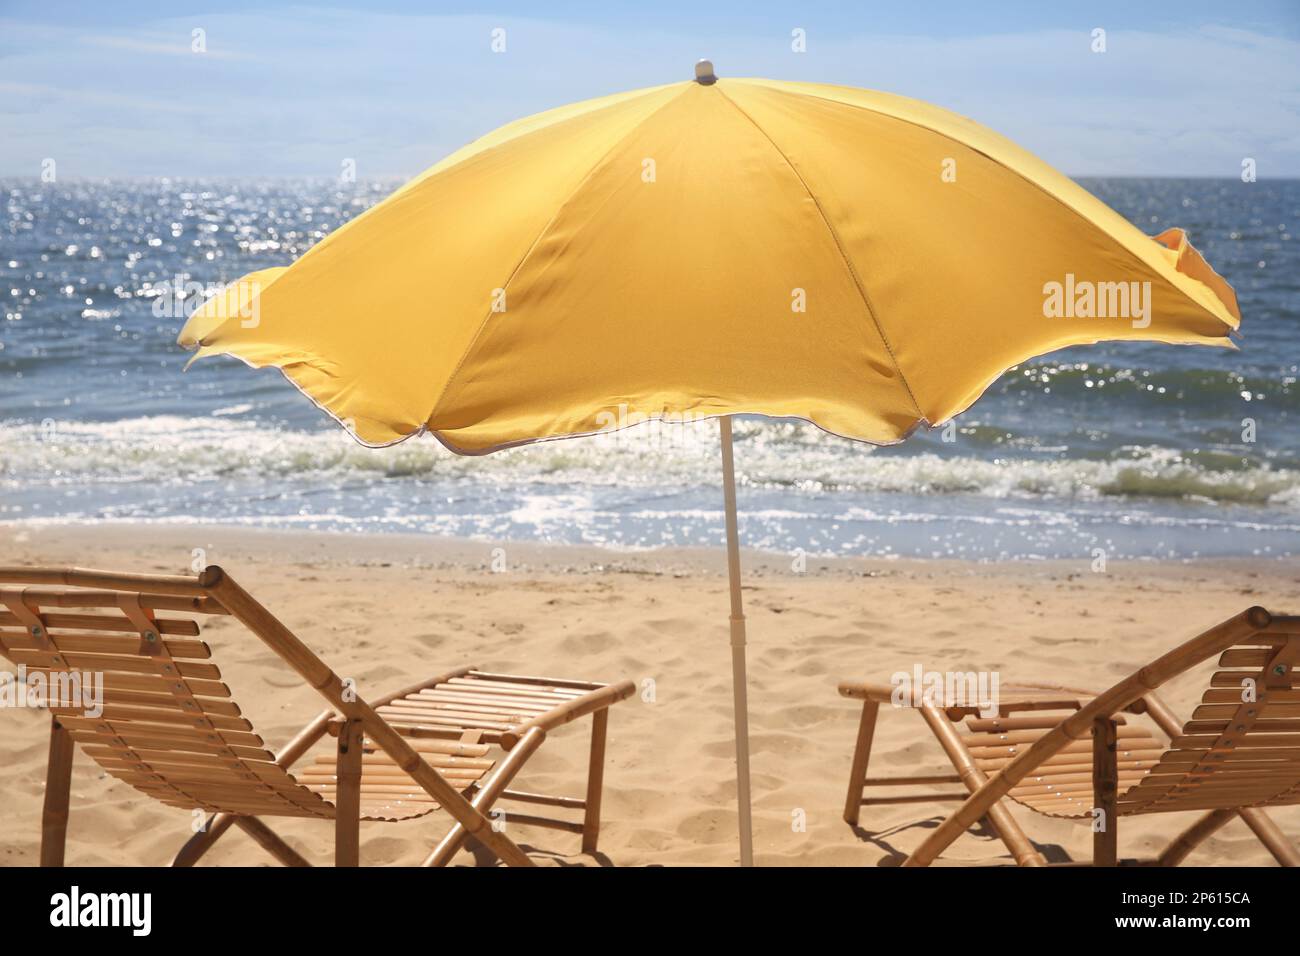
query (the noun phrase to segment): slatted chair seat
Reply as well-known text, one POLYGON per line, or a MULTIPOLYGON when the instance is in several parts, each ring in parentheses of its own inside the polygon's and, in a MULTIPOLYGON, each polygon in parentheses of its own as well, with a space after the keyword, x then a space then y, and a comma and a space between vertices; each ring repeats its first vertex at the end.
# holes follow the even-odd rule
MULTIPOLYGON (((956 774, 867 779, 866 770, 879 705, 892 702, 892 686, 848 681, 840 684, 841 695, 864 701, 844 815, 855 826, 863 805, 945 799, 962 799, 964 808, 945 822, 943 838, 953 839, 958 818, 970 822, 976 805, 1023 866, 1045 862, 1000 801, 1004 797, 1047 816, 1111 821, 1097 832, 1095 857, 1101 862, 1112 862, 1120 816, 1198 810, 1206 814, 1153 862, 1178 863, 1199 843, 1234 816, 1241 816, 1281 864, 1300 865, 1300 853, 1263 812, 1264 807, 1300 804, 1300 688, 1293 673, 1300 660, 1300 617, 1273 616, 1257 607, 1199 636, 1102 694, 1045 686, 1003 687, 996 716, 983 717, 967 706, 916 706, 954 766, 956 774), (1218 667, 1190 720, 1181 724, 1153 691, 1162 682, 1218 653, 1218 667), (963 782, 970 793, 863 798, 864 787, 963 782)), ((911 862, 930 862, 939 839, 932 836, 911 862)))
MULTIPOLYGON (((1007 793, 1012 800, 1046 815, 1070 818, 1090 817, 1093 804, 1092 746, 1090 741, 1081 741, 1062 748, 1058 755, 1046 761, 1007 793)), ((978 769, 990 776, 998 772, 1020 753, 1029 748, 1059 723, 1062 715, 1054 710, 1038 709, 1033 717, 1010 716, 985 719, 971 716, 964 720, 968 732, 962 739, 978 769)), ((1146 727, 1134 726, 1119 717, 1117 756, 1120 788, 1126 790, 1141 780, 1149 769, 1155 765, 1164 748, 1146 727)), ((1032 688, 1018 689, 1023 696, 1022 702, 1058 702, 1051 696, 1034 698, 1032 688)), ((1083 706, 1094 695, 1080 695, 1073 703, 1083 706)))
POLYGON ((46 702, 53 721, 41 863, 62 863, 73 744, 114 777, 164 805, 213 814, 208 827, 184 848, 177 862, 193 864, 230 825, 237 824, 285 863, 306 862, 259 821, 259 817, 310 817, 335 820, 338 861, 356 863, 356 820, 397 821, 448 809, 457 822, 426 863, 446 863, 471 832, 510 863, 528 863, 527 856, 492 830, 483 811, 499 799, 519 799, 584 810, 583 824, 519 815, 515 819, 582 833, 585 852, 594 852, 598 832, 601 777, 608 706, 631 695, 634 686, 486 673, 463 666, 366 705, 309 650, 217 567, 196 578, 0 567, 0 654, 27 672, 29 682, 67 690, 73 677, 102 681, 102 709, 62 697, 46 702), (277 758, 235 702, 195 617, 232 615, 273 648, 334 706, 305 727, 277 758), (506 787, 549 730, 588 714, 594 718, 587 799, 516 793, 506 787), (289 768, 327 733, 340 738, 336 751, 316 757, 296 773, 289 768))
POLYGON ((518 736, 521 727, 547 714, 566 712, 586 696, 604 685, 581 681, 531 677, 525 682, 518 677, 472 670, 446 681, 397 698, 378 708, 378 713, 394 726, 408 728, 433 726, 461 730, 492 730, 502 734, 518 736))

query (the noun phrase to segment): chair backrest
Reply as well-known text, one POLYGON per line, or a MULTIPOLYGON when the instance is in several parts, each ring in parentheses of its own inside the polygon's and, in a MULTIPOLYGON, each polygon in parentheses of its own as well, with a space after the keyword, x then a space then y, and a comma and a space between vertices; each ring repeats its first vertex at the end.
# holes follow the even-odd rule
POLYGON ((1300 663, 1300 617, 1274 617, 1270 625, 1224 650, 1199 705, 1156 765, 1120 801, 1121 813, 1139 813, 1300 804, 1300 688, 1296 685, 1295 670, 1300 663))
MULTIPOLYGON (((1219 653, 1218 667, 1191 718, 1183 726, 1162 714, 1152 714, 1170 742, 1160 743, 1141 717, 1117 715, 1118 811, 1123 814, 1300 804, 1300 687, 1296 685, 1295 668, 1300 662, 1300 618, 1278 617, 1219 653)), ((1058 816, 1086 817, 1093 806, 1091 740, 1085 737, 1066 744, 1012 787, 1008 796, 1040 812, 1058 816)), ((965 743, 978 767, 990 776, 999 771, 1089 701, 1085 696, 1074 702, 1063 697, 1049 709, 1039 707, 1031 716, 1013 713, 990 719, 968 717, 965 743)))
POLYGON ((50 711, 89 757, 114 776, 166 804, 184 808, 258 815, 327 817, 333 807, 282 769, 241 712, 200 634, 198 618, 229 613, 192 578, 31 569, 0 569, 0 653, 26 673, 28 695, 44 685, 50 711))

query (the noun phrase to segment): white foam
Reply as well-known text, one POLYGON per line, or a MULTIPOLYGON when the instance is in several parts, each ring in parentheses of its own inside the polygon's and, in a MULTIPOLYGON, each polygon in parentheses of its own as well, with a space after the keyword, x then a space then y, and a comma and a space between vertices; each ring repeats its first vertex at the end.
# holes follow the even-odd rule
MULTIPOLYGON (((716 487, 720 479, 716 428, 707 423, 629 430, 623 433, 532 445, 472 459, 454 455, 430 438, 420 438, 386 449, 364 449, 336 428, 308 431, 276 429, 239 417, 247 406, 232 406, 216 417, 153 416, 110 422, 0 422, 0 484, 12 488, 147 482, 161 485, 237 479, 279 488, 289 477, 340 488, 362 480, 465 481, 466 488, 540 486, 681 490, 716 487), (672 429, 672 441, 663 441, 663 431, 672 429)), ((1040 499, 1101 502, 1112 496, 1264 505, 1283 512, 1300 512, 1300 471, 1257 465, 1231 470, 1212 470, 1169 448, 1127 447, 1108 459, 1057 458, 991 458, 955 451, 951 455, 876 448, 831 437, 811 426, 768 421, 744 421, 737 423, 737 475, 744 486, 807 497, 846 491, 910 495, 970 495, 1007 501, 1040 499)), ((554 508, 555 503, 532 502, 529 508, 554 508)))

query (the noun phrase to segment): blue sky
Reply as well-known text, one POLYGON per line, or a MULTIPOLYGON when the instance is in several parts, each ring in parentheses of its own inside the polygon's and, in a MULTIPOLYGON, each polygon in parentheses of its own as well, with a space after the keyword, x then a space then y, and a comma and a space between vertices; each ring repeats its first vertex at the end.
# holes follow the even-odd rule
POLYGON ((1260 178, 1300 177, 1300 0, 1112 3, 979 2, 743 3, 368 3, 362 10, 342 3, 70 3, 0 0, 0 175, 38 175, 44 158, 56 159, 60 178, 337 175, 344 160, 354 159, 360 179, 413 175, 459 146, 508 120, 574 100, 687 78, 696 57, 712 56, 720 74, 836 82, 915 96, 961 112, 1008 135, 1071 175, 1237 176, 1244 156, 1256 159, 1260 178), (1091 52, 1093 28, 1106 29, 1106 53, 1091 52), (791 51, 791 30, 806 30, 807 52, 791 51), (491 31, 505 28, 506 52, 491 52, 491 31), (195 29, 203 29, 207 52, 191 52, 195 29))

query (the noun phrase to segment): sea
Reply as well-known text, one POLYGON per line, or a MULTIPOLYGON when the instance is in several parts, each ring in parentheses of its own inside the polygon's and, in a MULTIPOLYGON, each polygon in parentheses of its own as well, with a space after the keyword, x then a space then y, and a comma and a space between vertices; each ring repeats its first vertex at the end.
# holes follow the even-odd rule
MULTIPOLYGON (((0 178, 0 521, 10 525, 105 523, 209 524, 354 533, 411 533, 483 540, 587 544, 619 551, 719 545, 724 538, 717 424, 643 425, 616 434, 518 447, 480 458, 459 458, 427 435, 384 450, 363 448, 272 370, 254 370, 230 358, 209 359, 184 371, 188 356, 174 341, 198 295, 180 300, 175 285, 209 286, 290 261, 400 185, 399 181, 43 181, 0 178)), ((876 447, 833 437, 806 423, 746 417, 735 422, 741 534, 745 546, 791 555, 980 560, 1286 558, 1300 552, 1300 385, 1300 181, 1108 178, 1079 182, 1151 235, 1178 224, 1236 289, 1244 318, 1239 350, 1132 343, 1064 349, 1013 368, 998 380, 949 434, 922 431, 898 446, 876 447)))

